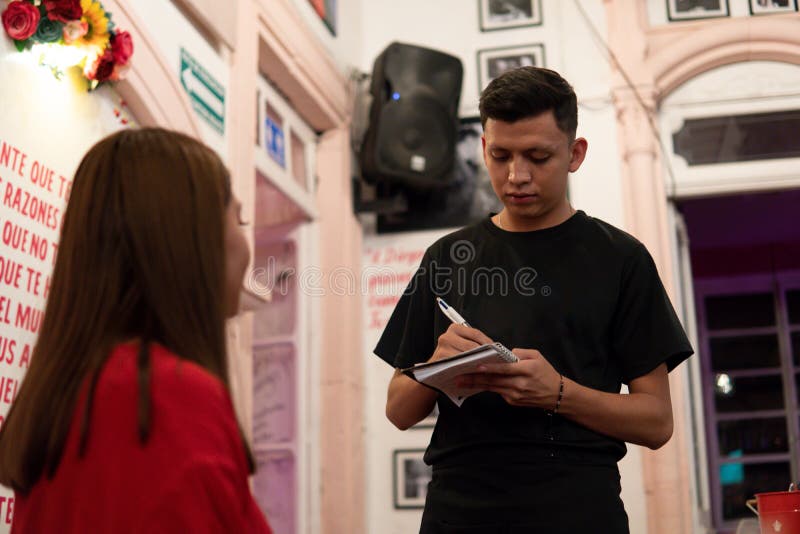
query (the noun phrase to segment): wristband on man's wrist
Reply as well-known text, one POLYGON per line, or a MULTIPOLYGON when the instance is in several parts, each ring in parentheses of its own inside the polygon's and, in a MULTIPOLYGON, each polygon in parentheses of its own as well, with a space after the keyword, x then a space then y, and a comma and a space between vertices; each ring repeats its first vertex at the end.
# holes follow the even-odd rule
POLYGON ((564 390, 564 378, 561 373, 559 376, 559 391, 555 407, 552 414, 557 414, 559 411, 561 402, 562 402, 564 390))

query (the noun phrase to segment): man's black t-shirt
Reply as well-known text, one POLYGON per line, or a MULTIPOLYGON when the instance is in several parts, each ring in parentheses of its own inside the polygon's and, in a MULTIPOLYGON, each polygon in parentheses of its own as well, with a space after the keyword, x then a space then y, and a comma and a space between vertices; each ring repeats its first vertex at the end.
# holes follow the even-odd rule
MULTIPOLYGON (((586 387, 617 394, 622 384, 646 374, 665 362, 670 371, 693 352, 660 280, 654 262, 644 246, 629 234, 580 211, 556 227, 527 232, 505 232, 488 219, 443 237, 428 248, 417 272, 399 301, 374 352, 394 367, 402 368, 430 359, 439 337, 451 324, 438 308, 434 297, 440 296, 476 328, 510 348, 538 349, 558 372, 586 387)), ((613 465, 626 454, 625 444, 540 409, 510 406, 497 394, 486 392, 468 398, 460 408, 439 395, 439 417, 424 460, 435 466, 540 461, 543 457, 573 463, 613 465)))

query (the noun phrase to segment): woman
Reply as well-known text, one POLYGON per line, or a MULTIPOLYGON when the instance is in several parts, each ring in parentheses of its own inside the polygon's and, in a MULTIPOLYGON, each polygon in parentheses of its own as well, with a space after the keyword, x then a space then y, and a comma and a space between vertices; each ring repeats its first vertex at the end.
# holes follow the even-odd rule
POLYGON ((229 175, 213 151, 185 135, 160 129, 124 130, 99 142, 85 156, 76 173, 66 213, 43 324, 27 375, 0 433, 0 482, 16 491, 13 532, 112 533, 187 532, 271 532, 250 493, 247 478, 254 462, 236 421, 229 394, 223 321, 237 312, 239 291, 250 254, 238 219, 240 204, 232 195, 229 175))

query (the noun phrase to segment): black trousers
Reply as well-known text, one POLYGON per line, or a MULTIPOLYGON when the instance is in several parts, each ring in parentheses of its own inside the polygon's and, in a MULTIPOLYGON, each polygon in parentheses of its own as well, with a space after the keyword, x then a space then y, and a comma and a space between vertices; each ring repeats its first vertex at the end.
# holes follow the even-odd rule
POLYGON ((620 495, 620 477, 616 466, 569 465, 543 461, 542 463, 469 466, 434 467, 432 479, 429 486, 419 534, 629 534, 628 520, 620 495))

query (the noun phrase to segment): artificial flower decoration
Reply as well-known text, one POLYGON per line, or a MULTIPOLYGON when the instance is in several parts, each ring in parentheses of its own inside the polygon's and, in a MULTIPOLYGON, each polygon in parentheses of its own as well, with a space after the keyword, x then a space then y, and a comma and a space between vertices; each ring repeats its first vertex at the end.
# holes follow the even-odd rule
POLYGON ((13 1, 8 5, 6 9, 2 14, 2 23, 8 35, 17 42, 24 42, 33 36, 36 32, 41 18, 39 9, 30 3, 19 1, 13 1))
POLYGON ((94 52, 95 57, 102 55, 110 42, 109 23, 109 19, 98 0, 80 0, 80 5, 82 9, 83 15, 81 20, 87 23, 88 27, 87 33, 78 40, 77 44, 94 52))
POLYGON ((56 20, 66 24, 74 20, 79 20, 83 14, 83 10, 80 2, 73 0, 44 0, 43 2, 48 18, 52 20, 56 20))
POLYGON ((64 44, 70 45, 88 33, 88 23, 81 20, 73 20, 68 22, 64 25, 63 36, 64 44))
MULTIPOLYGON (((105 10, 99 0, 11 0, 2 14, 2 24, 8 36, 15 41, 17 49, 21 51, 31 48, 35 45, 43 45, 68 47, 76 54, 68 54, 76 59, 71 63, 80 66, 91 90, 102 83, 122 79, 130 66, 129 62, 133 52, 133 41, 128 31, 117 31, 111 18, 111 14, 105 10)), ((61 72, 51 66, 56 75, 60 76, 61 72)), ((39 63, 46 64, 43 58, 39 63)))

